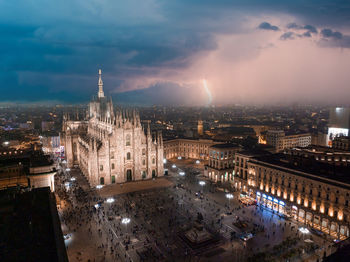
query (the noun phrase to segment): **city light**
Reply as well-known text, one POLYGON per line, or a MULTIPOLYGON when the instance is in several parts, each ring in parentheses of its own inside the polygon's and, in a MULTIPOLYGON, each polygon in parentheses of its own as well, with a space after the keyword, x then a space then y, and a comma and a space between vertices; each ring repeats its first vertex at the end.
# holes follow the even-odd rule
POLYGON ((181 160, 183 158, 180 156, 176 159, 181 160))
POLYGON ((103 188, 103 185, 97 185, 96 188, 99 189, 103 188))
POLYGON ((167 159, 164 158, 163 160, 163 164, 166 164, 167 163, 167 159))
POLYGON ((6 146, 9 145, 9 141, 5 141, 3 144, 6 146))
POLYGON ((233 194, 229 193, 227 193, 226 196, 226 198, 231 199, 235 198, 234 197, 233 194))
POLYGON ((115 201, 114 198, 109 198, 105 201, 108 203, 113 203, 115 201))
POLYGON ((196 164, 200 164, 200 161, 198 160, 196 160, 196 164))
POLYGON ((179 173, 180 176, 185 176, 185 172, 182 171, 180 172, 179 173))
POLYGON ((310 233, 310 232, 307 228, 303 227, 300 227, 299 230, 301 233, 306 234, 310 233))
POLYGON ((99 204, 95 204, 94 206, 97 210, 99 208, 99 204))
POLYGON ((203 186, 207 183, 205 181, 199 181, 199 185, 203 186))
POLYGON ((123 218, 121 222, 123 223, 121 224, 126 224, 130 223, 130 218, 123 218))
POLYGON ((72 181, 76 181, 76 179, 77 178, 73 177, 69 180, 72 181))
POLYGON ((176 168, 176 165, 174 164, 173 163, 172 168, 176 168))
POLYGON ((67 173, 68 172, 72 170, 70 168, 66 168, 67 173))

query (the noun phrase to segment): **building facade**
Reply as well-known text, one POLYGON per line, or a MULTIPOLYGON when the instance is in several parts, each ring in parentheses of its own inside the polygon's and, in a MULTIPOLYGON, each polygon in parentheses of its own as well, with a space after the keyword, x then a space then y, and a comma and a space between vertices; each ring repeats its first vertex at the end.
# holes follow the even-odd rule
POLYGON ((303 134, 296 134, 286 135, 284 131, 282 130, 269 130, 267 133, 266 137, 266 141, 267 145, 272 145, 270 146, 276 147, 275 148, 277 152, 281 151, 287 148, 298 147, 306 147, 310 145, 311 145, 311 134, 307 133, 303 134))
POLYGON ((0 190, 2 190, 15 187, 20 188, 34 188, 49 187, 52 192, 55 190, 54 183, 54 177, 57 171, 56 166, 54 162, 48 155, 44 155, 40 152, 32 152, 29 154, 24 154, 26 155, 18 154, 6 155, 0 156, 0 190))
POLYGON ((345 166, 350 167, 350 151, 346 151, 337 149, 333 146, 332 148, 327 147, 313 146, 308 146, 310 147, 302 148, 296 148, 288 149, 286 150, 286 154, 293 156, 298 156, 305 159, 306 158, 312 161, 327 163, 336 166, 345 166))
POLYGON ((333 141, 336 137, 345 136, 349 136, 350 122, 350 108, 338 107, 334 108, 330 108, 329 118, 328 128, 327 141, 327 145, 331 147, 332 147, 332 143, 333 141))
POLYGON ((188 139, 178 138, 180 139, 175 139, 164 141, 164 158, 168 159, 180 157, 196 159, 209 160, 209 147, 215 144, 219 143, 209 139, 188 139))
POLYGON ((240 147, 236 145, 232 144, 219 144, 209 147, 209 158, 208 165, 205 166, 204 175, 214 182, 229 182, 233 181, 233 179, 235 172, 235 153, 239 151, 240 147))
POLYGON ((332 148, 339 150, 350 151, 350 136, 341 136, 334 138, 334 140, 332 142, 332 148))
MULTIPOLYGON (((243 185, 240 190, 247 193, 250 197, 255 198, 258 204, 266 207, 276 212, 289 217, 332 236, 338 239, 344 239, 349 237, 350 208, 349 207, 350 183, 341 179, 336 179, 343 176, 329 176, 319 175, 323 172, 308 171, 288 165, 286 160, 280 160, 274 156, 252 157, 248 155, 249 159, 246 163, 247 176, 240 179, 243 185)), ((242 155, 237 158, 247 158, 242 155)), ((237 182, 235 176, 234 183, 237 182)), ((243 164, 245 159, 242 159, 243 164)))
POLYGON ((203 121, 202 120, 198 120, 197 131, 199 136, 203 136, 204 131, 203 130, 203 121))
POLYGON ((163 141, 161 133, 152 134, 149 125, 146 131, 141 124, 139 114, 135 111, 114 111, 112 100, 104 96, 101 74, 101 70, 99 70, 99 77, 98 84, 99 88, 98 95, 90 102, 86 120, 70 120, 68 116, 64 118, 61 136, 62 145, 64 146, 66 159, 69 167, 78 165, 88 180, 91 186, 95 186, 99 184, 111 184, 153 178, 164 175, 163 164, 163 141))

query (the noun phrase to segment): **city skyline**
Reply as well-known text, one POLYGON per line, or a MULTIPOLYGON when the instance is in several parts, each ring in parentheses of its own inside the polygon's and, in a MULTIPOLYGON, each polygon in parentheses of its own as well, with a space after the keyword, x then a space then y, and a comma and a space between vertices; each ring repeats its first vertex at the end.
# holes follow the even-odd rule
POLYGON ((347 73, 350 63, 349 6, 342 1, 311 1, 306 4, 301 1, 286 2, 268 1, 237 1, 233 3, 225 1, 210 2, 182 1, 177 2, 148 0, 141 4, 136 1, 121 4, 109 1, 99 2, 86 2, 80 1, 70 4, 64 1, 55 3, 21 1, 20 3, 2 3, 0 24, 2 57, 0 78, 2 82, 0 102, 49 102, 86 103, 95 92, 97 68, 103 69, 106 93, 112 94, 115 101, 140 104, 191 105, 207 105, 211 99, 202 83, 205 79, 212 98, 212 104, 269 104, 290 103, 346 104, 350 94, 348 86, 350 77, 347 73))

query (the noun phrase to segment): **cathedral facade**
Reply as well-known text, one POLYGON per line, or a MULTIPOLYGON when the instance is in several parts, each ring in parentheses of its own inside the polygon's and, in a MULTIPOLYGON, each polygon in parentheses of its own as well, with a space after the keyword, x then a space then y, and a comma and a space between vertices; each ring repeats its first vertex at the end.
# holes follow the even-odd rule
POLYGON ((164 174, 163 165, 163 141, 161 133, 152 133, 149 124, 146 129, 141 125, 140 116, 135 110, 131 111, 115 111, 113 105, 111 98, 105 97, 103 89, 103 84, 101 76, 101 70, 99 70, 99 78, 98 83, 99 89, 97 97, 93 98, 89 105, 85 120, 71 119, 68 115, 64 116, 61 137, 61 143, 64 147, 68 167, 78 165, 83 173, 87 178, 91 186, 102 184, 124 183, 124 182, 155 178, 164 174))

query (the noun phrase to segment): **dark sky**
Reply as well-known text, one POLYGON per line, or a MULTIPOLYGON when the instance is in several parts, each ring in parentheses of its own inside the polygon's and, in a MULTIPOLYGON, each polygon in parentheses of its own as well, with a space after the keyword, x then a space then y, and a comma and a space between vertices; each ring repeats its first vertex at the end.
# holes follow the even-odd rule
POLYGON ((44 102, 53 101, 71 103, 86 102, 97 90, 97 71, 102 68, 106 94, 113 94, 115 100, 126 103, 151 104, 188 104, 205 105, 211 101, 215 104, 303 102, 324 103, 350 103, 350 1, 328 0, 295 0, 291 1, 271 0, 215 0, 130 0, 126 1, 110 0, 62 0, 58 1, 38 0, 18 0, 14 1, 0 1, 0 82, 0 102, 44 102))

